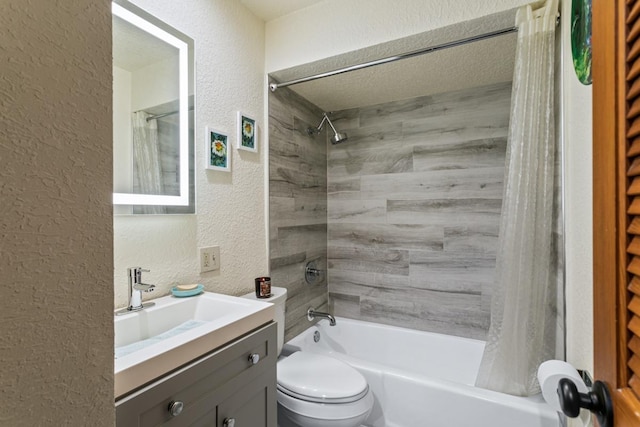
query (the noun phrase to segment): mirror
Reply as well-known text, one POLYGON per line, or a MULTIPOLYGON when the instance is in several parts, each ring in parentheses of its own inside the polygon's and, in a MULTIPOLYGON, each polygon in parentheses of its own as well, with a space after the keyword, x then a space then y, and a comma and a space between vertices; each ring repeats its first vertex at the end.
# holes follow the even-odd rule
POLYGON ((113 103, 114 125, 114 205, 128 205, 124 207, 116 206, 115 213, 152 214, 177 213, 195 213, 194 161, 193 74, 194 43, 192 39, 146 12, 123 0, 116 0, 112 3, 113 23, 113 103))

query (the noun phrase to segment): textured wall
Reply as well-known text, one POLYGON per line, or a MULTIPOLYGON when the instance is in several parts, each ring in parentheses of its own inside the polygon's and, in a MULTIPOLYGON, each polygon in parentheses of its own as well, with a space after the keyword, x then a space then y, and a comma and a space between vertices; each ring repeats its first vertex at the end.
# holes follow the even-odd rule
POLYGON ((532 2, 528 0, 483 0, 461 1, 423 0, 403 0, 400 8, 397 0, 327 0, 312 6, 268 22, 266 29, 266 71, 271 72, 322 59, 428 31, 438 28, 512 9, 532 2))
POLYGON ((101 0, 88 4, 79 0, 36 2, 5 0, 0 5, 0 63, 0 108, 2 119, 0 130, 0 315, 4 329, 0 335, 0 426, 81 425, 114 425, 113 380, 112 207, 111 26, 110 1, 101 0))
POLYGON ((329 148, 328 189, 328 251, 330 300, 337 315, 447 334, 484 339, 488 325, 503 188, 503 180, 510 105, 511 82, 337 112, 335 126, 349 134, 349 141, 329 148))
POLYGON ((116 304, 119 308, 127 303, 126 267, 139 265, 152 270, 144 276, 146 282, 159 285, 156 291, 145 298, 168 294, 173 283, 203 283, 207 290, 237 295, 253 290, 253 278, 267 274, 268 268, 265 210, 265 161, 266 157, 264 120, 264 24, 237 1, 223 0, 194 0, 186 7, 183 3, 167 0, 135 0, 134 3, 191 37, 195 40, 196 80, 196 215, 180 215, 155 217, 117 216, 114 221, 115 281, 116 304), (205 125, 227 132, 234 147, 236 143, 236 110, 241 110, 257 119, 261 146, 258 153, 231 149, 231 173, 204 170, 205 125), (222 269, 216 272, 199 274, 198 246, 220 245, 222 269))
POLYGON ((327 241, 327 142, 326 126, 320 134, 310 135, 305 131, 309 127, 317 127, 322 117, 322 110, 299 96, 289 89, 285 88, 269 94, 269 161, 270 273, 273 286, 287 287, 288 291, 285 322, 285 341, 306 329, 310 324, 305 314, 309 306, 321 311, 327 311, 327 288, 326 275, 321 277, 312 287, 305 282, 305 266, 310 261, 315 261, 319 269, 326 271, 327 241))

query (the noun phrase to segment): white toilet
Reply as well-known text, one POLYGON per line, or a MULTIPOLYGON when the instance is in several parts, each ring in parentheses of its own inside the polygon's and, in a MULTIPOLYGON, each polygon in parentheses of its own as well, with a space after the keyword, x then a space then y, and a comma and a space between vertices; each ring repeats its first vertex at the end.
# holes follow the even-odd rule
MULTIPOLYGON (((308 352, 295 352, 289 356, 280 358, 277 364, 277 381, 278 423, 279 427, 356 427, 361 425, 368 417, 372 409, 374 400, 365 378, 351 366, 337 359, 308 352)), ((279 356, 282 349, 284 338, 284 321, 287 290, 284 288, 272 287, 272 297, 260 300, 273 303, 276 309, 275 320, 278 324, 277 346, 279 356)), ((248 298, 256 298, 254 293, 244 295, 248 298)))

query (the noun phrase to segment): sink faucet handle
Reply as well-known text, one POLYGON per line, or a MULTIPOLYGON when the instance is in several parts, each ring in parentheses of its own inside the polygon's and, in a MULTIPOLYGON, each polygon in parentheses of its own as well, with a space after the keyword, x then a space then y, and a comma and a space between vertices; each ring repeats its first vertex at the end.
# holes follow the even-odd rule
POLYGON ((142 283, 142 273, 145 272, 150 272, 150 270, 148 269, 138 268, 136 272, 137 280, 138 283, 142 283))
POLYGON ((150 272, 150 270, 148 269, 144 269, 141 267, 131 267, 127 269, 129 277, 129 278, 133 280, 133 283, 141 283, 142 279, 141 278, 143 272, 150 272))

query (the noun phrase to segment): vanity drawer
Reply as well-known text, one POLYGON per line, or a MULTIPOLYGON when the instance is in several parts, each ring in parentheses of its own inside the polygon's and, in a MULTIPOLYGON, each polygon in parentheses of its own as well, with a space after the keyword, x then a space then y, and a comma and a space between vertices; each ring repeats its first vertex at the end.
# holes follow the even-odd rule
MULTIPOLYGON (((276 324, 272 322, 205 356, 121 399, 116 402, 116 427, 142 427, 162 425, 167 426, 214 425, 222 424, 217 420, 219 404, 246 387, 247 396, 264 388, 265 377, 270 383, 268 389, 275 390, 277 349, 276 342, 276 324), (258 355, 259 360, 250 360, 250 355, 258 355), (171 409, 178 414, 172 416, 171 409)), ((275 420, 276 402, 275 392, 265 393, 268 398, 269 417, 275 420)))

